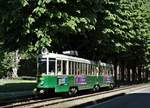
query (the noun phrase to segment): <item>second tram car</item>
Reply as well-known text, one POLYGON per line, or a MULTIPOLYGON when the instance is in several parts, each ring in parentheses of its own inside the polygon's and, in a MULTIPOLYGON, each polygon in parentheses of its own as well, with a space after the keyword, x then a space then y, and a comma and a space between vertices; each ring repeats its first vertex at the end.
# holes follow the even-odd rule
POLYGON ((67 93, 71 96, 76 94, 78 90, 93 89, 93 91, 97 91, 101 88, 99 87, 106 87, 104 86, 112 87, 114 83, 112 75, 112 71, 113 67, 111 64, 101 63, 96 63, 92 61, 86 59, 75 57, 65 55, 61 54, 48 53, 46 54, 42 54, 38 56, 37 63, 37 87, 33 90, 37 93, 43 94, 48 93, 50 94, 55 93, 67 93))

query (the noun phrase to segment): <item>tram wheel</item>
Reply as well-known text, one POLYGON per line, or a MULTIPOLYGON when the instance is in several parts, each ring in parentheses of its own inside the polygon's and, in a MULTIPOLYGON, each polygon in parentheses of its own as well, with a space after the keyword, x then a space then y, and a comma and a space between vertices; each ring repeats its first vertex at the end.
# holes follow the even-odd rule
POLYGON ((95 85, 93 88, 93 92, 98 92, 100 90, 100 86, 99 85, 95 85))
POLYGON ((71 87, 69 90, 68 95, 71 96, 75 96, 76 95, 78 91, 76 87, 71 87))

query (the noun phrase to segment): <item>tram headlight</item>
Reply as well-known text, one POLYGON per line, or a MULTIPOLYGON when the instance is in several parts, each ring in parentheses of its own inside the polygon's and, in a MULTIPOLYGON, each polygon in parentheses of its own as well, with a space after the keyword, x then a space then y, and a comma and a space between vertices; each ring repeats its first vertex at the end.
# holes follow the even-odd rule
POLYGON ((40 93, 43 94, 44 94, 44 90, 40 90, 40 93))
POLYGON ((34 88, 33 90, 33 94, 36 94, 37 92, 37 88, 34 88))
POLYGON ((34 87, 33 92, 37 92, 37 88, 35 88, 34 87))

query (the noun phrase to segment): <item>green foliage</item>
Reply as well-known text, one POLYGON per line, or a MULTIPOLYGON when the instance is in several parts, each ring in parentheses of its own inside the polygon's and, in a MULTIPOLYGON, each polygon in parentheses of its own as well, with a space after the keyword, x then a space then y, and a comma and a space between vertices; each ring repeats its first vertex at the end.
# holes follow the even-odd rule
POLYGON ((112 62, 116 61, 119 63, 123 61, 128 65, 142 65, 146 64, 148 68, 150 61, 150 53, 149 55, 150 47, 150 4, 149 0, 110 0, 35 0, 37 1, 29 0, 0 0, 0 40, 3 44, 3 48, 12 51, 18 49, 21 51, 38 52, 42 47, 46 47, 50 50, 58 53, 64 50, 78 50, 81 57, 98 60, 100 59, 106 62, 112 62))
POLYGON ((0 10, 1 10, 0 15, 1 13, 1 28, 2 38, 4 42, 5 47, 11 50, 17 49, 24 50, 28 49, 30 51, 38 51, 40 48, 45 47, 50 47, 54 37, 62 37, 60 36, 64 34, 64 30, 66 32, 65 35, 66 35, 70 33, 75 33, 80 32, 86 30, 90 30, 95 28, 96 18, 96 11, 98 10, 100 1, 99 0, 95 1, 95 0, 91 1, 87 0, 83 1, 77 0, 39 0, 35 1, 27 0, 21 0, 13 1, 9 0, 5 1, 6 0, 1 0, 1 5, 2 3, 5 7, 2 6, 0 10), (5 12, 7 8, 7 14, 3 13, 5 12), (10 7, 11 5, 11 9, 10 11, 10 7))
POLYGON ((19 68, 20 66, 19 62, 21 58, 22 59, 26 59, 30 57, 29 56, 26 52, 18 52, 20 53, 16 56, 16 52, 15 51, 11 52, 7 52, 1 51, 0 56, 0 78, 3 77, 7 77, 5 76, 9 77, 13 77, 11 76, 12 74, 14 66, 15 67, 19 68), (17 57, 18 55, 18 58, 15 57, 17 57))
POLYGON ((11 52, 4 52, 6 53, 1 53, 0 57, 1 55, 0 62, 1 60, 0 65, 0 77, 4 76, 2 75, 7 75, 7 72, 13 71, 11 70, 12 68, 14 63, 13 59, 14 61, 14 54, 11 52))
POLYGON ((147 49, 146 45, 147 37, 149 37, 149 31, 150 29, 148 23, 148 17, 149 19, 148 12, 147 14, 148 9, 144 7, 149 3, 149 1, 143 0, 144 1, 130 0, 124 0, 112 1, 110 0, 103 2, 104 9, 99 12, 97 28, 95 28, 99 31, 97 32, 102 31, 102 33, 98 33, 98 37, 102 40, 101 45, 106 45, 106 47, 101 46, 103 47, 100 49, 105 48, 100 52, 104 53, 101 55, 105 55, 108 60, 112 61, 117 59, 119 63, 120 62, 123 61, 131 65, 136 64, 134 65, 144 64, 145 62, 145 50, 147 49), (106 40, 110 40, 109 44, 105 44, 106 40), (108 51, 106 52, 102 52, 103 50, 108 51))

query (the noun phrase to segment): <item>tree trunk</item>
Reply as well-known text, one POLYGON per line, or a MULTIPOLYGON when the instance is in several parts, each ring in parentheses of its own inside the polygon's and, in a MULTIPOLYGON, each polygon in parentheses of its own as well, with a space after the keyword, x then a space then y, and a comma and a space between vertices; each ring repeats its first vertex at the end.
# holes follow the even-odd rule
POLYGON ((17 75, 18 70, 19 69, 15 67, 13 68, 12 69, 13 73, 12 71, 12 78, 18 78, 18 73, 17 75))
POLYGON ((132 66, 132 83, 135 83, 136 81, 136 67, 134 66, 132 66))
POLYGON ((138 66, 138 81, 141 82, 141 74, 142 66, 140 66, 142 65, 138 66))
POLYGON ((145 69, 144 73, 145 72, 144 78, 145 76, 144 81, 147 82, 148 82, 149 73, 148 69, 145 69))
POLYGON ((12 70, 12 78, 18 78, 18 66, 21 58, 20 58, 19 54, 19 50, 16 50, 14 53, 13 65, 12 70))
POLYGON ((127 66, 127 82, 130 83, 130 67, 127 66))
POLYGON ((122 62, 121 65, 121 82, 124 83, 124 73, 125 69, 124 62, 122 62))
POLYGON ((116 85, 117 83, 117 63, 115 63, 114 66, 114 81, 116 85))

